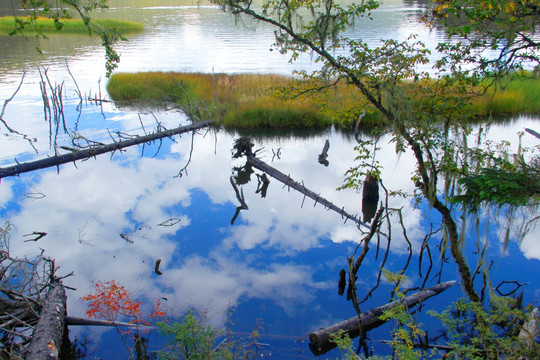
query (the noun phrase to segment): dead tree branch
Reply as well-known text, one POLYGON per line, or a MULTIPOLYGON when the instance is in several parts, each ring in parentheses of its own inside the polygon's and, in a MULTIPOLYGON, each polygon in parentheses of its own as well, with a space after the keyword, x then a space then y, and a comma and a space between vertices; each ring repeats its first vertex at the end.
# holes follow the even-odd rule
POLYGON ((39 160, 25 163, 21 163, 13 166, 0 169, 0 178, 17 175, 36 170, 60 165, 78 160, 90 158, 102 154, 122 149, 128 147, 187 132, 196 130, 210 125, 211 121, 205 121, 201 122, 168 130, 160 131, 144 136, 140 136, 127 140, 120 141, 104 145, 92 146, 86 149, 80 150, 72 149, 73 151, 65 154, 54 156, 39 160))

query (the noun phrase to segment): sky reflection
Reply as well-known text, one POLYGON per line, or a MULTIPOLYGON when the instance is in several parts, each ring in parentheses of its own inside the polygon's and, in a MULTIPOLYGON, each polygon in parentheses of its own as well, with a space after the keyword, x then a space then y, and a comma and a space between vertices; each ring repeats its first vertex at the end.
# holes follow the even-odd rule
MULTIPOLYGON (((352 255, 361 236, 355 225, 272 179, 266 197, 257 192, 257 179, 253 173, 250 182, 241 186, 250 210, 243 210, 231 226, 238 202, 229 180, 235 169, 246 161, 230 157, 236 134, 201 130, 192 138, 188 133, 163 142, 158 152, 158 145, 128 149, 111 157, 106 155, 73 164, 5 179, 0 184, 0 221, 12 222, 11 247, 12 255, 31 256, 44 250, 61 268, 59 274, 76 273, 64 282, 78 290, 69 292, 68 309, 70 315, 83 316, 86 308, 79 298, 90 292, 92 281, 117 279, 148 307, 162 296, 177 315, 188 308, 209 309, 214 326, 224 325, 229 304, 237 308, 234 318, 238 331, 250 332, 259 317, 264 321, 262 334, 286 342, 286 355, 308 356, 307 344, 296 345, 294 341, 314 330, 354 315, 352 305, 337 294, 338 272, 352 255), (37 242, 24 242, 34 230, 49 234, 37 242), (161 259, 161 277, 154 273, 155 260, 161 259), (179 221, 170 226, 159 225, 171 219, 179 221), (190 161, 182 178, 177 174, 190 161)), ((65 83, 67 126, 94 141, 110 142, 115 131, 142 134, 156 127, 156 119, 169 129, 187 122, 179 112, 150 109, 123 109, 106 102, 102 107, 85 102, 79 113, 74 81, 67 72, 68 65, 83 94, 105 96, 104 55, 99 43, 82 37, 53 38, 42 56, 0 37, 11 50, 0 55, 1 102, 14 94, 23 68, 28 71, 23 87, 7 108, 5 119, 20 131, 36 138, 37 155, 25 139, 11 135, 0 140, 0 166, 51 155, 48 123, 44 121, 37 63, 44 65, 54 83, 65 83)), ((288 64, 288 58, 270 50, 274 34, 261 24, 248 30, 235 26, 233 18, 210 7, 193 7, 190 1, 186 8, 158 6, 142 10, 120 5, 112 10, 115 15, 140 17, 149 30, 118 46, 122 57, 119 71, 163 71, 270 72, 289 73, 294 68, 314 68, 309 55, 294 65, 288 64)), ((350 213, 362 215, 361 195, 352 190, 336 191, 355 158, 354 142, 346 135, 331 131, 309 137, 267 138, 255 142, 260 158, 350 213), (317 163, 317 157, 328 138, 330 145, 327 168, 317 163), (279 148, 281 157, 273 157, 279 148)), ((540 258, 540 245, 535 230, 520 242, 510 243, 506 254, 500 241, 490 241, 491 256, 494 260, 493 282, 517 278, 530 284, 525 297, 532 301, 540 298, 538 279, 534 279, 540 258)), ((416 9, 403 16, 401 1, 392 1, 375 20, 381 25, 356 28, 362 36, 403 38, 413 31, 421 34, 423 40, 434 45, 437 36, 409 22, 416 9)), ((410 177, 415 165, 409 152, 396 157, 394 143, 383 137, 378 155, 386 188, 411 193, 414 187, 410 177)), ((390 198, 390 207, 402 209, 404 224, 416 255, 428 228, 429 209, 412 207, 412 199, 390 198)), ((373 248, 366 259, 358 283, 363 297, 376 284, 385 242, 377 259, 373 248)), ((538 119, 520 118, 515 124, 491 126, 490 138, 515 142, 517 131, 537 125, 538 119)), ((401 270, 409 253, 403 234, 395 228, 387 268, 401 270)), ((389 287, 383 280, 380 291, 362 307, 366 309, 388 301, 389 287)), ((463 293, 457 285, 430 307, 441 307, 463 293)), ((413 256, 409 284, 418 286, 424 280, 417 273, 418 255, 413 256)), ((441 272, 442 281, 458 279, 456 270, 449 264, 441 272)), ((125 354, 110 347, 107 358, 121 358, 125 354)), ((536 146, 535 138, 524 135, 524 146, 536 146)), ((69 145, 68 136, 60 134, 58 144, 69 145)), ((91 328, 90 333, 99 336, 104 330, 91 328)), ((108 340, 92 338, 96 346, 108 340)), ((435 268, 427 284, 434 283, 435 268)), ((440 255, 434 246, 434 260, 440 255)), ((428 268, 424 257, 423 275, 428 268)), ((89 330, 72 329, 77 333, 89 330)))

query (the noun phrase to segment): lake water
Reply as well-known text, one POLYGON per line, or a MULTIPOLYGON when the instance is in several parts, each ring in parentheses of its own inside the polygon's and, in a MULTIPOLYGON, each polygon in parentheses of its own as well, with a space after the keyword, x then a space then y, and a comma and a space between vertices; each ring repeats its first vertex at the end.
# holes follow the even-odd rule
MULTIPOLYGON (((212 325, 224 326, 228 307, 233 306, 233 330, 241 334, 250 333, 259 323, 263 353, 272 358, 314 358, 307 346, 308 333, 354 315, 352 304, 337 294, 338 273, 352 255, 361 236, 355 225, 272 179, 265 197, 260 194, 255 174, 242 187, 249 210, 243 210, 231 226, 238 202, 229 179, 246 160, 231 158, 232 145, 239 135, 225 131, 199 130, 193 137, 188 133, 144 148, 131 148, 123 152, 49 169, 2 179, 0 186, 0 220, 12 222, 11 254, 26 257, 42 252, 56 260, 60 274, 75 273, 64 282, 75 290, 68 292, 68 314, 83 317, 87 306, 79 299, 90 292, 92 281, 117 279, 148 307, 161 297, 172 313, 179 315, 191 307, 208 312, 212 325), (37 242, 24 242, 33 230, 48 233, 37 242), (153 271, 156 260, 161 258, 160 277, 153 271), (176 176, 187 165, 182 177, 176 176)), ((38 56, 32 41, 0 35, 0 102, 10 99, 26 72, 21 88, 5 109, 4 120, 19 132, 35 139, 36 153, 28 141, 1 128, 0 167, 55 154, 50 147, 51 138, 61 145, 70 145, 68 136, 60 131, 56 138, 44 118, 38 67, 53 84, 64 83, 64 113, 67 128, 95 141, 109 142, 116 132, 143 134, 159 122, 169 128, 188 123, 184 115, 176 111, 128 110, 104 102, 100 107, 85 100, 80 107, 75 91, 78 87, 83 94, 105 98, 104 53, 96 39, 75 35, 54 35, 42 43, 43 54, 38 56)), ((309 55, 290 65, 287 57, 270 50, 274 41, 272 28, 247 21, 243 27, 215 7, 190 1, 116 1, 111 2, 111 8, 98 16, 141 21, 147 30, 118 45, 121 61, 118 71, 183 71, 241 73, 290 73, 294 68, 314 69, 309 55)), ((260 158, 352 214, 362 214, 361 195, 351 190, 337 191, 356 155, 352 137, 330 130, 305 136, 263 137, 255 141, 260 158), (330 143, 329 166, 323 166, 316 161, 327 139, 330 143)), ((495 285, 506 279, 525 283, 525 299, 538 305, 540 244, 537 233, 532 232, 521 242, 511 242, 507 251, 490 227, 491 282, 495 285)), ((422 9, 422 2, 387 1, 374 18, 375 24, 358 24, 353 32, 366 39, 403 38, 416 31, 430 47, 443 35, 429 32, 415 22, 422 9)), ((415 255, 411 258, 409 285, 419 286, 423 281, 418 272, 420 247, 429 225, 429 209, 413 207, 412 199, 393 199, 391 206, 401 208, 415 255)), ((397 158, 389 139, 382 139, 379 158, 383 167, 382 179, 387 188, 413 192, 410 176, 415 164, 407 153, 397 158)), ((102 359, 121 359, 127 356, 114 331, 72 327, 71 338, 89 338, 88 352, 102 359)), ((525 127, 538 129, 538 118, 521 117, 505 125, 492 126, 489 134, 494 139, 515 142, 525 127)), ((364 295, 376 284, 382 253, 377 257, 373 247, 363 267, 359 293, 364 295)), ((398 271, 409 258, 405 238, 395 233, 387 268, 398 271)), ((384 283, 361 308, 365 309, 388 302, 390 286, 384 283)), ((457 285, 426 307, 439 309, 463 294, 457 285)), ((459 279, 455 268, 447 263, 440 272, 441 281, 459 279)), ((389 324, 369 334, 375 340, 389 340, 389 324)), ((439 268, 435 264, 426 285, 437 283, 439 268)), ((468 246, 473 259, 475 231, 471 228, 468 246)), ((535 145, 537 140, 525 134, 524 145, 535 145)), ((155 333, 151 335, 150 347, 161 344, 155 333)), ((2 13, 6 13, 9 1, 0 0, 2 13)), ((426 277, 427 259, 422 259, 422 275, 426 277)), ((433 247, 434 262, 439 262, 435 243, 433 247)), ((424 321, 429 327, 437 322, 428 318, 424 321)), ((339 354, 332 352, 327 355, 335 359, 339 354)))

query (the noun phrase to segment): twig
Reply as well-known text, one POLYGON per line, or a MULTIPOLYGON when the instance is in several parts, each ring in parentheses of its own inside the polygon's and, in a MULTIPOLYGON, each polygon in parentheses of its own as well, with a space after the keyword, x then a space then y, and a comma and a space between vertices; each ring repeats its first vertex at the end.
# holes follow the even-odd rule
POLYGON ((47 233, 45 232, 38 232, 34 231, 33 233, 29 234, 22 235, 25 237, 28 236, 38 235, 35 238, 24 240, 24 242, 37 241, 43 237, 47 235, 47 233))
POLYGON ((2 108, 2 110, 0 113, 0 121, 9 132, 20 136, 24 139, 27 140, 36 153, 38 153, 37 149, 33 143, 37 140, 29 138, 26 134, 23 134, 11 128, 3 118, 6 109, 8 104, 10 103, 19 91, 23 84, 26 73, 27 72, 23 72, 20 83, 10 98, 6 99, 2 108))

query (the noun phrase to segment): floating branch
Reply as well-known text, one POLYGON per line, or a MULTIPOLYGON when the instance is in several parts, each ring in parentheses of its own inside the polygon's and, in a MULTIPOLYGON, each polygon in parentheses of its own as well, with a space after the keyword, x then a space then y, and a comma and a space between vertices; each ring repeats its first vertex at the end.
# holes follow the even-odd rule
POLYGON ((525 130, 532 135, 540 139, 540 133, 539 133, 532 129, 526 128, 525 130))
POLYGON ((45 232, 40 232, 34 231, 34 232, 30 234, 26 234, 22 236, 24 237, 29 236, 35 236, 34 238, 30 239, 24 240, 24 242, 35 241, 37 241, 43 237, 47 235, 47 233, 45 232))
POLYGON ((9 176, 19 175, 19 174, 36 170, 60 165, 78 160, 85 159, 98 155, 118 150, 135 145, 145 143, 179 134, 196 130, 210 125, 210 120, 168 130, 158 131, 148 135, 135 137, 131 139, 115 142, 111 144, 107 144, 95 146, 82 150, 76 150, 65 154, 54 156, 39 160, 30 162, 22 163, 9 167, 4 168, 0 168, 0 179, 9 176))
POLYGON ((155 265, 155 269, 154 269, 156 274, 158 275, 162 275, 162 273, 159 269, 159 267, 161 263, 161 259, 159 259, 161 258, 157 259, 155 265))
POLYGON ((244 191, 239 190, 236 184, 235 183, 233 176, 230 177, 230 182, 235 192, 236 196, 236 197, 241 205, 242 209, 249 209, 247 203, 245 202, 245 198, 243 192, 244 191))
POLYGON ((158 226, 162 226, 166 227, 173 226, 180 222, 182 220, 179 218, 170 218, 157 225, 158 226))
POLYGON ((369 230, 371 226, 363 222, 355 216, 346 212, 343 208, 340 208, 307 188, 302 184, 298 183, 288 176, 260 160, 252 155, 247 154, 248 163, 254 167, 266 173, 287 186, 296 190, 315 201, 315 203, 319 203, 325 207, 336 212, 345 218, 353 221, 369 230))
POLYGON ((132 244, 135 242, 128 237, 128 236, 123 233, 120 233, 119 236, 123 239, 127 241, 127 242, 132 244))
POLYGON ((323 165, 327 166, 329 165, 329 161, 327 160, 329 147, 330 147, 329 140, 326 140, 321 154, 318 155, 318 162, 323 165))

